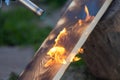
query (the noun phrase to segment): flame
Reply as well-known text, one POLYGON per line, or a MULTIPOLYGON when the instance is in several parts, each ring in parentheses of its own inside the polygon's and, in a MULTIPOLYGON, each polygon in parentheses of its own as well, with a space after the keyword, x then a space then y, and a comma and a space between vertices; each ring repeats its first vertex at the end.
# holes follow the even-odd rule
POLYGON ((59 47, 58 44, 60 45, 59 42, 59 41, 61 38, 62 37, 66 35, 67 35, 67 31, 65 27, 59 34, 55 40, 55 44, 54 45, 47 53, 48 56, 50 56, 50 58, 46 63, 44 66, 47 67, 55 63, 67 64, 66 63, 66 59, 65 61, 66 58, 66 54, 65 56, 66 51, 64 47, 60 46, 59 47))
POLYGON ((81 27, 84 23, 85 23, 92 20, 94 17, 95 16, 91 16, 89 12, 88 8, 85 4, 84 10, 86 14, 86 16, 85 20, 83 20, 79 19, 78 22, 81 27))
POLYGON ((78 53, 84 54, 82 53, 84 53, 84 49, 83 48, 79 48, 81 49, 78 49, 78 53))
POLYGON ((51 48, 47 54, 51 57, 57 62, 64 64, 66 63, 64 53, 65 53, 65 49, 62 47, 54 47, 52 48, 51 48))
POLYGON ((72 61, 73 62, 79 61, 81 58, 77 57, 74 57, 72 61))
MULTIPOLYGON (((56 63, 65 64, 66 64, 66 60, 65 59, 67 58, 66 53, 66 49, 62 46, 61 41, 63 40, 64 42, 64 39, 63 38, 68 35, 67 29, 65 27, 58 35, 56 39, 55 38, 55 43, 51 49, 47 52, 47 54, 50 58, 45 64, 44 66, 47 67, 56 63)), ((90 21, 95 17, 91 16, 90 17, 89 11, 86 5, 85 6, 85 10, 84 8, 86 15, 86 16, 85 20, 81 20, 80 18, 78 21, 78 23, 81 27, 84 23, 85 24, 90 21)), ((84 49, 82 48, 81 47, 78 51, 78 53, 84 54, 82 53, 84 53, 84 49)), ((71 61, 77 61, 81 59, 82 58, 77 57, 73 57, 75 58, 71 61)), ((63 23, 65 20, 63 19, 59 22, 63 23)), ((75 18, 77 18, 76 16, 75 18)))
POLYGON ((89 17, 90 16, 89 11, 87 6, 85 4, 85 7, 86 17, 89 17))
POLYGON ((66 63, 65 58, 66 58, 65 53, 66 52, 64 48, 62 47, 54 47, 50 49, 47 54, 48 55, 52 58, 51 59, 47 61, 47 63, 43 66, 47 67, 55 63, 59 63, 64 64, 66 63))
POLYGON ((94 16, 91 16, 89 12, 88 8, 85 4, 85 9, 84 9, 86 14, 86 18, 85 21, 89 21, 90 19, 90 22, 92 18, 93 20, 94 16))
POLYGON ((58 42, 62 36, 63 36, 67 35, 67 31, 65 27, 59 34, 55 40, 56 44, 54 45, 58 44, 58 42))
MULTIPOLYGON (((81 60, 81 58, 76 56, 77 57, 74 57, 71 61, 71 62, 75 62, 81 60)), ((84 53, 84 49, 82 48, 78 49, 78 52, 77 53, 83 54, 84 53)))

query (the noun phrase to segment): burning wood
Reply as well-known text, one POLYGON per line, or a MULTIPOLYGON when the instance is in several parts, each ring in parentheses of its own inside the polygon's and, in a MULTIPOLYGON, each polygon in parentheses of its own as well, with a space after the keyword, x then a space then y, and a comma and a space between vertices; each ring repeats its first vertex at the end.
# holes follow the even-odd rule
MULTIPOLYGON (((65 40, 64 37, 65 39, 68 35, 69 34, 67 30, 66 29, 65 27, 59 34, 55 40, 55 46, 54 44, 53 48, 50 49, 47 54, 48 55, 50 56, 50 60, 47 61, 45 65, 45 67, 47 67, 56 63, 66 64, 66 59, 67 57, 65 47, 61 46, 61 43, 60 42, 65 40)), ((89 11, 86 5, 85 6, 86 17, 85 20, 80 20, 82 19, 78 20, 78 24, 81 26, 83 26, 83 24, 85 24, 89 21, 90 21, 95 17, 91 16, 90 17, 89 11)), ((81 59, 77 57, 76 57, 71 61, 77 61, 81 59)), ((79 50, 80 53, 83 53, 83 49, 81 47, 79 50)))
POLYGON ((95 0, 89 1, 91 0, 84 0, 87 2, 83 3, 85 2, 81 0, 73 0, 71 4, 65 13, 58 22, 55 29, 53 30, 45 41, 37 52, 37 53, 34 58, 31 62, 27 67, 24 72, 21 76, 19 80, 59 80, 71 62, 71 60, 74 61, 80 60, 80 58, 74 56, 77 54, 77 51, 81 52, 79 53, 84 53, 84 51, 81 47, 84 43, 86 40, 88 36, 94 28, 100 18, 107 8, 111 1, 112 0, 95 0), (92 7, 88 7, 90 6, 93 5, 94 4, 94 5, 99 4, 96 14, 92 16, 90 15, 89 10, 88 8, 93 8, 93 6, 92 7), (85 18, 81 18, 83 13, 84 12, 85 16, 86 14, 85 18), (89 6, 84 5, 86 4, 90 4, 89 5, 89 6), (82 11, 82 7, 83 9, 85 11, 82 11), (101 2, 101 4, 98 3, 101 2), (107 4, 107 7, 106 6, 107 4), (95 16, 97 17, 94 17, 95 16), (80 48, 82 49, 79 49, 80 48))
MULTIPOLYGON (((50 60, 47 61, 45 65, 45 67, 47 67, 54 64, 55 63, 60 63, 65 64, 66 63, 66 59, 67 57, 65 47, 61 46, 61 44, 60 43, 63 38, 68 36, 69 33, 67 31, 65 27, 59 34, 55 40, 55 46, 54 44, 53 48, 50 49, 47 54, 48 55, 51 57, 50 60)), ((90 21, 95 17, 91 16, 90 17, 89 11, 86 5, 85 7, 85 11, 87 16, 86 16, 85 20, 80 20, 82 19, 78 20, 78 24, 81 26, 89 21, 90 21)), ((76 61, 80 60, 80 58, 76 57, 72 60, 76 61)), ((83 49, 78 50, 83 53, 83 49)), ((79 27, 78 25, 77 27, 79 27)))
POLYGON ((66 63, 65 58, 66 58, 65 53, 65 49, 62 47, 53 47, 53 49, 52 47, 48 53, 46 53, 50 56, 50 60, 48 60, 48 61, 45 65, 45 67, 47 67, 54 64, 54 63, 58 63, 65 64, 66 63))

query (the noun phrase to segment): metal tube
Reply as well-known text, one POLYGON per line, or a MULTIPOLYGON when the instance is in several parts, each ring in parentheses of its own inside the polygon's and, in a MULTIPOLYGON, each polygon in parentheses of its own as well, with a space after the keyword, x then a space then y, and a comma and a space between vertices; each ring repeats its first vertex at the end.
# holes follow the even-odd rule
POLYGON ((0 9, 2 6, 2 0, 0 0, 0 9))
POLYGON ((29 0, 18 0, 25 5, 34 12, 40 16, 44 11, 32 2, 29 0))

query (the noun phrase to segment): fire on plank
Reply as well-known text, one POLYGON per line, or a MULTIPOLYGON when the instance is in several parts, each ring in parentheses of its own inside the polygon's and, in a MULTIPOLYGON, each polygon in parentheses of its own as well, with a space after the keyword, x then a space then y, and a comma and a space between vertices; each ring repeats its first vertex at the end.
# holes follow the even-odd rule
MULTIPOLYGON (((67 36, 68 32, 66 28, 64 28, 59 34, 55 40, 55 43, 53 47, 47 52, 47 55, 51 58, 45 63, 44 67, 47 67, 56 63, 65 64, 67 63, 66 60, 67 57, 66 50, 63 46, 61 46, 59 42, 61 39, 61 37, 67 36)), ((95 16, 91 16, 89 13, 88 7, 85 5, 84 9, 86 14, 86 16, 85 20, 80 19, 78 20, 79 26, 81 26, 87 22, 92 20, 94 17, 95 16)), ((76 57, 75 57, 70 61, 77 61, 81 59, 82 58, 76 57)), ((82 53, 80 54, 84 53, 84 49, 82 48, 81 47, 78 51, 78 53, 82 53)), ((65 20, 62 20, 62 24, 63 22, 65 20)))

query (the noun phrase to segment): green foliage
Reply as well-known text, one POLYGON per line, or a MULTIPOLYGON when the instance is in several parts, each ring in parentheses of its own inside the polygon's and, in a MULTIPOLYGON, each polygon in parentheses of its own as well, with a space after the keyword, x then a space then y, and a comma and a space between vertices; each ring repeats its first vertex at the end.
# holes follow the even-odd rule
POLYGON ((0 12, 0 25, 1 23, 0 30, 0 45, 11 45, 9 46, 18 45, 34 45, 38 44, 40 45, 47 35, 48 35, 52 28, 49 27, 51 26, 49 26, 42 28, 41 28, 37 25, 36 24, 33 20, 33 19, 37 17, 35 15, 24 8, 18 8, 12 11, 4 12, 0 12))
POLYGON ((86 67, 85 61, 82 59, 82 54, 79 53, 75 56, 80 58, 80 60, 79 61, 73 62, 72 61, 71 66, 76 67, 74 68, 86 67))
POLYGON ((72 64, 70 65, 76 68, 85 67, 86 65, 83 59, 80 60, 75 62, 70 63, 72 64))
POLYGON ((17 80, 18 79, 18 75, 16 73, 12 72, 11 71, 10 76, 8 80, 17 80))

